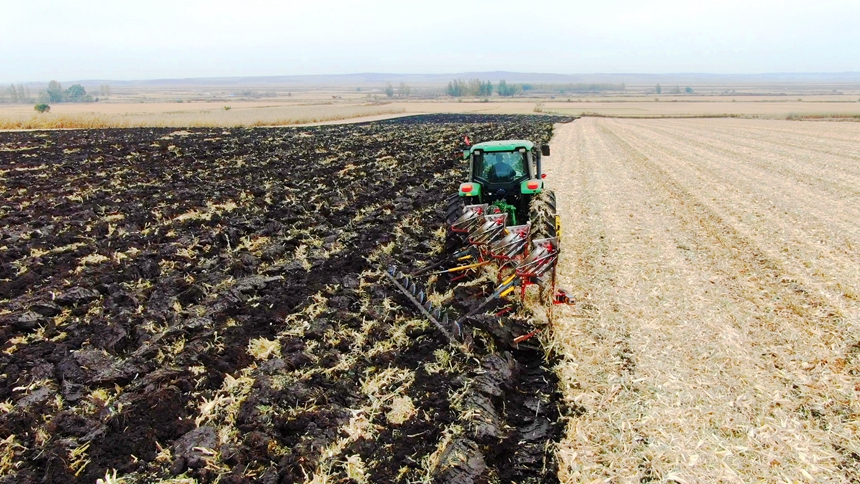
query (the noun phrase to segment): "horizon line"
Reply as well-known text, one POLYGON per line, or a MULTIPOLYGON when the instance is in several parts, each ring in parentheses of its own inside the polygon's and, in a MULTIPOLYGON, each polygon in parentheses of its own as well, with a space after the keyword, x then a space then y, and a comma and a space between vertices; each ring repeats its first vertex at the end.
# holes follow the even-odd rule
MULTIPOLYGON (((687 71, 654 73, 636 72, 629 72, 613 73, 609 72, 569 73, 525 71, 489 70, 487 71, 469 71, 442 73, 411 72, 407 73, 389 72, 375 72, 371 71, 331 74, 287 74, 253 75, 200 76, 184 77, 162 77, 127 79, 89 78, 61 81, 67 83, 114 82, 125 83, 148 82, 226 80, 293 78, 338 78, 360 76, 382 77, 386 76, 397 77, 413 76, 422 77, 438 77, 453 76, 452 80, 465 75, 498 74, 571 77, 580 76, 641 76, 645 77, 674 76, 744 77, 757 76, 792 76, 829 75, 833 76, 856 75, 860 76, 860 71, 813 71, 791 72, 761 72, 727 73, 703 72, 687 71)), ((47 83, 56 79, 33 81, 18 81, 25 84, 47 83)))

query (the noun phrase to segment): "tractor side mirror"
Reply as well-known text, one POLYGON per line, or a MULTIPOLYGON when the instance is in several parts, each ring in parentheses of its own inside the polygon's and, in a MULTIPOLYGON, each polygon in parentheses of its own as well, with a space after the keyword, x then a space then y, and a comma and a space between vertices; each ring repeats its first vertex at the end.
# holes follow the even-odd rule
POLYGON ((463 159, 468 159, 470 155, 470 150, 468 149, 462 149, 463 159))
POLYGON ((550 156, 550 146, 548 145, 541 145, 541 152, 542 156, 550 156))

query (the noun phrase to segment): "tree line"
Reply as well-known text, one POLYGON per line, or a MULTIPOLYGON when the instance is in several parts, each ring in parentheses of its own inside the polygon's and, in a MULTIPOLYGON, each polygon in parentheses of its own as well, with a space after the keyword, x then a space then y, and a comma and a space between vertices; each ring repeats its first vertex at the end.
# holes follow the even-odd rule
POLYGON ((87 93, 85 88, 79 84, 75 84, 64 90, 59 82, 53 80, 50 81, 46 90, 40 92, 39 101, 45 103, 80 102, 90 102, 94 101, 93 97, 87 93))
POLYGON ((478 79, 474 79, 467 81, 460 79, 449 81, 447 88, 447 94, 454 97, 469 96, 491 96, 493 92, 493 86, 491 81, 482 81, 478 79))
POLYGON ((4 102, 19 103, 29 103, 33 102, 29 88, 29 87, 22 84, 14 85, 16 84, 11 84, 8 88, 5 89, 5 95, 0 98, 4 102))
POLYGON ((411 89, 408 85, 403 82, 400 83, 396 91, 392 84, 388 81, 384 90, 387 97, 391 97, 395 96, 395 94, 399 97, 407 97, 410 95, 411 89))
MULTIPOLYGON (((53 80, 48 83, 47 88, 39 91, 35 99, 31 92, 29 86, 21 84, 16 85, 12 84, 4 90, 0 91, 0 102, 21 103, 30 103, 37 102, 42 104, 51 103, 74 102, 93 102, 99 100, 86 92, 86 88, 80 84, 73 84, 65 90, 59 82, 53 80)), ((107 84, 102 84, 99 88, 98 95, 105 97, 109 96, 111 92, 111 87, 107 84)))
POLYGON ((510 97, 527 91, 544 92, 557 92, 563 94, 567 92, 589 92, 612 91, 622 91, 626 90, 625 84, 597 83, 536 84, 528 83, 509 83, 501 79, 495 89, 491 81, 483 81, 476 79, 465 81, 461 79, 456 79, 449 82, 446 91, 449 96, 456 97, 470 96, 475 97, 487 97, 492 96, 494 92, 503 97, 510 97))
MULTIPOLYGON (((676 85, 674 88, 670 89, 669 94, 679 94, 682 92, 680 86, 676 85)), ((659 83, 656 84, 654 92, 657 94, 662 94, 662 87, 659 83)), ((688 94, 692 94, 694 92, 692 88, 688 86, 689 87, 685 87, 684 92, 688 94)))
POLYGON ((521 85, 523 91, 557 92, 561 94, 570 93, 602 92, 603 91, 625 91, 626 87, 625 83, 616 84, 608 83, 563 83, 533 84, 525 83, 521 85))

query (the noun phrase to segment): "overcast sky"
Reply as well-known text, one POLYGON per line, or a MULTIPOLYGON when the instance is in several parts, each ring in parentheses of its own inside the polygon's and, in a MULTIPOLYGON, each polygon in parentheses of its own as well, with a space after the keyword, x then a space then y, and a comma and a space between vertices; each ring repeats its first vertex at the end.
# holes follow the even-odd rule
POLYGON ((823 72, 860 71, 860 0, 668 0, 510 1, 469 2, 462 0, 332 1, 110 0, 40 1, 0 0, 0 82, 99 79, 131 80, 136 79, 380 72, 391 73, 447 73, 500 70, 570 74, 585 73, 656 73, 679 72, 718 73, 823 72))

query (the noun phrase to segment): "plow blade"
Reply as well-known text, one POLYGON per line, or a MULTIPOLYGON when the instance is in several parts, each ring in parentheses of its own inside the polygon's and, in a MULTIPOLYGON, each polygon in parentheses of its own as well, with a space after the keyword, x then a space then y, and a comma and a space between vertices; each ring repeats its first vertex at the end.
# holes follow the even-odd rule
POLYGON ((520 280, 516 275, 512 275, 496 288, 496 290, 479 305, 467 314, 458 319, 455 323, 457 326, 461 326, 467 319, 480 313, 491 303, 505 296, 511 292, 520 284, 520 280))
POLYGON ((453 232, 464 233, 470 233, 484 221, 484 216, 486 213, 488 208, 488 204, 480 204, 476 205, 468 205, 464 207, 462 215, 451 225, 451 229, 453 232))
POLYGON ((483 222, 476 229, 469 233, 469 242, 474 245, 485 245, 490 244, 501 238, 504 233, 508 215, 506 213, 489 215, 483 217, 483 222))
POLYGON ((555 237, 532 241, 534 246, 531 252, 516 268, 516 273, 519 277, 531 279, 542 280, 554 270, 559 253, 558 239, 555 237))
POLYGON ((503 238, 489 245, 489 252, 495 258, 505 260, 514 259, 522 253, 526 247, 530 231, 530 224, 507 227, 507 235, 503 238))

